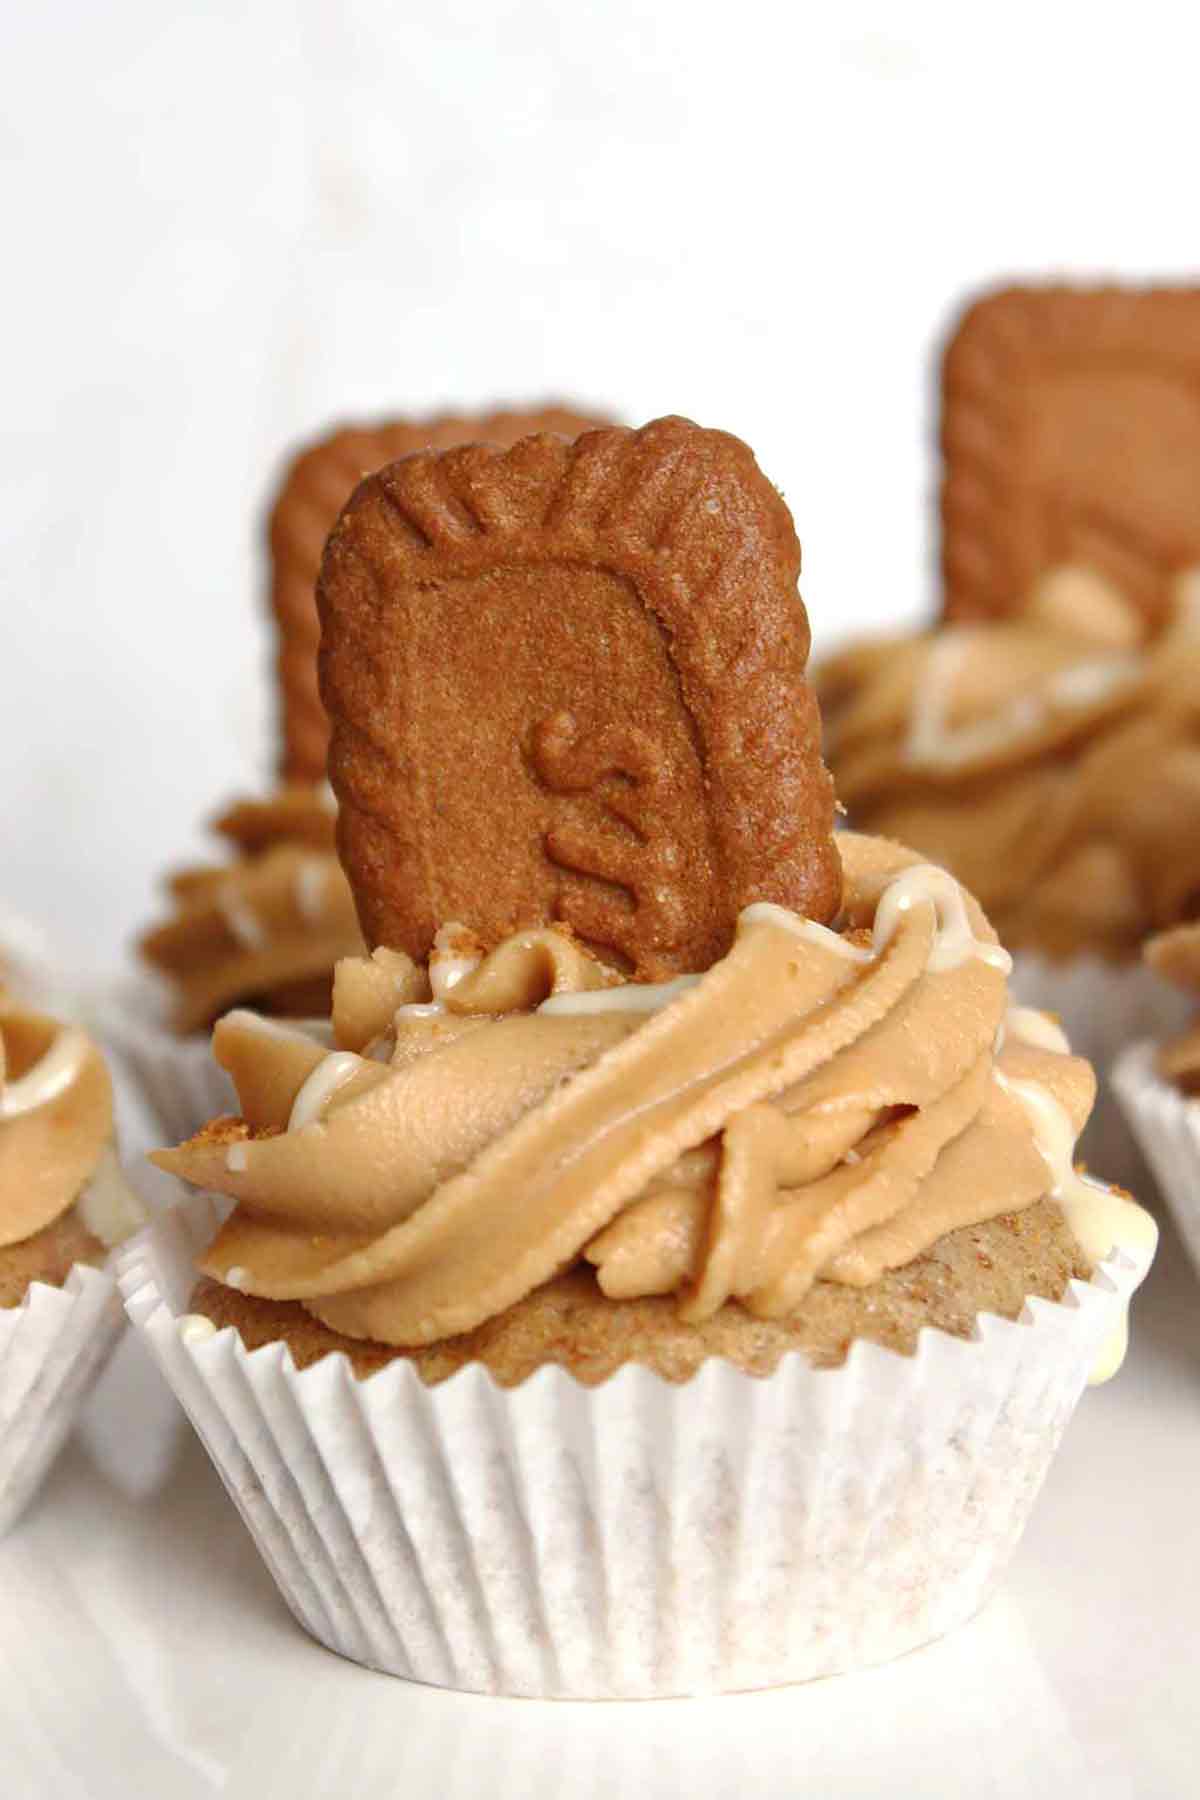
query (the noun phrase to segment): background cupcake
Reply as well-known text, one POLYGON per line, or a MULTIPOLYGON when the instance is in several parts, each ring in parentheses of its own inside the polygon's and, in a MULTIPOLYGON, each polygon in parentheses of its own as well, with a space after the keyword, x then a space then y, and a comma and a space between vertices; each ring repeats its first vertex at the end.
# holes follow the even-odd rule
POLYGON ((1188 925, 1161 934, 1146 945, 1146 962, 1161 978, 1175 984, 1192 1008, 1189 1028, 1162 1040, 1149 1039, 1128 1046, 1115 1064, 1113 1086, 1137 1140, 1174 1215, 1192 1258, 1200 1268, 1200 1025, 1195 1010, 1200 994, 1200 924, 1188 925))
MULTIPOLYGON (((1016 620, 949 624, 910 637, 852 647, 818 671, 829 758, 851 820, 862 827, 912 844, 959 875, 978 896, 1006 946, 1015 953, 1013 989, 1022 1000, 1062 1015, 1072 1040, 1105 1074, 1121 1046, 1180 1017, 1179 998, 1140 954, 1146 934, 1190 915, 1200 895, 1200 617, 1195 610, 1196 576, 1189 572, 1175 583, 1167 622, 1148 642, 1142 616, 1098 575, 1066 568, 1044 576, 1016 620)), ((1126 1180, 1134 1171, 1119 1114, 1100 1105, 1084 1145, 1095 1166, 1126 1180)))
POLYGON ((320 1016, 328 1011, 334 963, 362 947, 352 896, 334 850, 335 806, 326 784, 312 787, 283 787, 267 800, 238 802, 217 820, 215 828, 235 853, 227 862, 184 870, 170 879, 174 914, 142 938, 139 947, 149 975, 104 1013, 105 1034, 131 1073, 165 1133, 185 1133, 232 1102, 232 1089, 209 1053, 209 1031, 214 1020, 233 1006, 254 1005, 270 1016, 320 1016))
POLYGON ((1093 1076, 1047 1019, 1009 1011, 1005 952, 956 881, 894 846, 832 832, 833 794, 819 758, 791 517, 738 441, 670 419, 641 430, 390 467, 358 489, 325 555, 323 685, 334 723, 331 769, 344 809, 340 841, 364 920, 388 919, 388 945, 337 969, 334 1044, 236 1014, 215 1035, 242 1109, 156 1161, 236 1206, 202 1200, 163 1221, 122 1259, 126 1302, 188 1410, 300 1621, 334 1649, 390 1672, 481 1691, 584 1695, 688 1692, 796 1680, 896 1654, 948 1629, 979 1606, 1011 1550, 1088 1372, 1120 1361, 1122 1304, 1152 1255, 1155 1227, 1134 1203, 1074 1175, 1070 1149, 1092 1099, 1093 1076), (403 677, 423 631, 445 646, 440 681, 419 710, 403 677))
MULTIPOLYGON (((1120 1046, 1179 1019, 1178 1001, 1140 958, 1146 936, 1194 916, 1200 899, 1200 548, 1192 471, 1176 424, 1191 407, 1191 296, 1181 290, 1049 289, 1002 290, 969 308, 946 348, 942 389, 944 622, 924 633, 852 647, 819 672, 830 763, 852 820, 862 828, 896 835, 950 866, 976 893, 1017 960, 1013 984, 1020 997, 1061 1014, 1075 1043, 1105 1077, 1120 1046)), ((1142 1171, 1120 1117, 1102 1092, 1084 1150, 1108 1174, 1136 1183, 1142 1171)))
POLYGON ((121 1174, 116 1152, 111 1083, 101 1055, 82 1029, 30 1010, 0 990, 0 1534, 15 1522, 48 1468, 116 1340, 122 1320, 114 1279, 103 1267, 109 1252, 142 1222, 143 1212, 121 1174))

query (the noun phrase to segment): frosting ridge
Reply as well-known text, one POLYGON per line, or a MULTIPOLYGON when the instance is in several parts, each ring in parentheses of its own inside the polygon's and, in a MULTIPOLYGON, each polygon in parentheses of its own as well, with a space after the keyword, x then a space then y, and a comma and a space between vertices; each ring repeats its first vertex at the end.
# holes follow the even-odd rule
POLYGON ((334 1052, 308 1035, 236 1014, 217 1027, 213 1050, 234 1078, 244 1112, 154 1160, 189 1181, 233 1196, 238 1206, 201 1262, 206 1273, 265 1299, 299 1300, 317 1319, 348 1336, 418 1346, 473 1329, 584 1257, 611 1298, 673 1293, 685 1318, 704 1319, 732 1299, 768 1319, 795 1310, 818 1279, 865 1287, 957 1227, 1028 1207, 1061 1185, 1015 1083, 1036 1085, 1077 1135, 1095 1096, 1091 1067, 1026 1029, 1003 1030, 1008 1008, 1005 958, 980 907, 944 873, 894 845, 845 833, 838 839, 845 875, 844 914, 832 931, 768 906, 745 909, 731 951, 693 983, 673 985, 654 1011, 630 1009, 616 978, 559 928, 519 933, 478 958, 445 927, 459 966, 435 1003, 425 971, 388 950, 340 965, 334 991, 334 1052), (316 1079, 318 1103, 297 1109, 297 1096, 316 1079))
POLYGON ((182 1033, 206 1026, 229 1007, 250 1001, 282 1014, 323 1011, 328 1007, 331 972, 336 961, 363 948, 352 897, 334 849, 336 807, 326 783, 316 787, 286 786, 263 801, 239 801, 215 822, 215 829, 235 854, 230 862, 182 870, 169 883, 176 908, 171 918, 142 937, 141 955, 170 981, 175 999, 173 1024, 182 1033))

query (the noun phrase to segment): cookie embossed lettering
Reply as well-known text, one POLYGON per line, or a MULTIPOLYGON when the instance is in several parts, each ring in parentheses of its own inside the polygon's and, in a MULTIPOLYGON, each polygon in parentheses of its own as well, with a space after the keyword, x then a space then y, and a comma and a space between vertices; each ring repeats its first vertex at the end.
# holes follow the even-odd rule
POLYGON ((586 813, 574 810, 552 825, 545 837, 549 857, 573 877, 565 883, 558 905, 559 914, 581 937, 633 957, 633 930, 662 952, 678 944, 686 929, 686 907, 675 885, 680 854, 664 823, 661 801, 672 785, 669 759, 661 744, 636 726, 606 725, 589 734, 580 734, 573 715, 565 710, 539 722, 534 730, 531 757, 536 774, 551 792, 590 800, 586 813))

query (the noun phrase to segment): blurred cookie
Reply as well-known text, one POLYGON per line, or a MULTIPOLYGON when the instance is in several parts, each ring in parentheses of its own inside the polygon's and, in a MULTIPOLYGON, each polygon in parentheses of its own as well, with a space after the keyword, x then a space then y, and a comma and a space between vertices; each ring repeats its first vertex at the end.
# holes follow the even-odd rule
POLYGON ((1010 288, 985 296, 966 310, 944 353, 942 404, 942 558, 946 616, 957 620, 1015 614, 1046 569, 1068 567, 1091 569, 1129 597, 1155 627, 1166 617, 1173 578, 1200 560, 1200 288, 1109 288, 1010 288))
POLYGON ((349 494, 363 476, 397 458, 424 448, 442 449, 473 440, 507 446, 534 431, 552 431, 571 438, 603 420, 549 405, 526 411, 502 411, 475 416, 446 415, 423 420, 398 418, 368 425, 344 425, 301 450, 289 464, 269 517, 270 600, 277 627, 282 741, 280 774, 287 781, 308 782, 324 777, 329 728, 317 689, 316 659, 320 635, 313 593, 325 540, 349 494))
POLYGON ((562 920, 609 961, 644 981, 707 968, 728 949, 739 910, 765 899, 825 921, 841 899, 830 780, 820 759, 818 713, 807 681, 808 621, 795 587, 800 554, 789 511, 739 439, 670 417, 637 430, 596 430, 571 443, 542 433, 504 452, 478 445, 405 457, 362 482, 349 501, 326 547, 318 593, 322 622, 321 691, 332 725, 330 776, 340 802, 339 846, 368 940, 426 957, 438 924, 461 919, 490 943, 522 926, 562 920))

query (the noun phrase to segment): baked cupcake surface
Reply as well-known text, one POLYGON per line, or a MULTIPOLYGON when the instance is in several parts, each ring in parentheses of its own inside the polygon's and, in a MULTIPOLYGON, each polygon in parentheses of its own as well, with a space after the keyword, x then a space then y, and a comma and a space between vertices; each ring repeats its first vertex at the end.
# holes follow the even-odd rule
POLYGON ((140 940, 140 955, 167 979, 173 998, 172 1025, 180 1035, 206 1028, 229 1007, 251 1003, 271 1015, 310 1016, 328 1012, 334 963, 362 947, 353 899, 334 849, 336 807, 326 785, 288 785, 262 800, 240 800, 218 817, 213 827, 233 853, 226 863, 186 869, 169 879, 174 914, 140 940))
POLYGON ((1055 1300, 1121 1242, 1144 1242, 1154 1227, 1132 1200, 1073 1171, 1071 1149, 1093 1101, 1094 1077, 1047 1018, 1008 1007, 1006 956, 979 908, 949 876, 894 845, 845 833, 838 840, 846 882, 837 930, 766 904, 744 910, 733 947, 708 973, 657 986, 625 983, 561 929, 520 932, 487 953, 461 927, 440 933, 428 970, 389 950, 338 965, 330 1041, 236 1012, 217 1025, 213 1050, 236 1084, 243 1111, 154 1160, 195 1186, 230 1195, 238 1205, 205 1255, 194 1310, 259 1342, 279 1334, 303 1361, 363 1339, 356 1366, 368 1373, 390 1349, 409 1353, 429 1381, 477 1358, 509 1382, 550 1361, 597 1381, 625 1360, 642 1360, 678 1381, 714 1352, 755 1374, 767 1372, 790 1347, 835 1365, 858 1336, 910 1351, 926 1324, 968 1336, 982 1310, 1016 1317, 1030 1293, 1055 1300))
POLYGON ((1189 570, 1175 581, 1172 613, 1160 631, 1150 636, 1144 615, 1111 586, 1087 570, 1063 568, 1043 576, 1019 620, 954 625, 855 646, 825 661, 815 674, 826 724, 826 754, 850 818, 859 828, 901 839, 952 869, 978 897, 1005 944, 1062 960, 1087 952, 1121 964, 1135 962, 1147 934, 1191 916, 1200 893, 1200 578, 1189 570))

